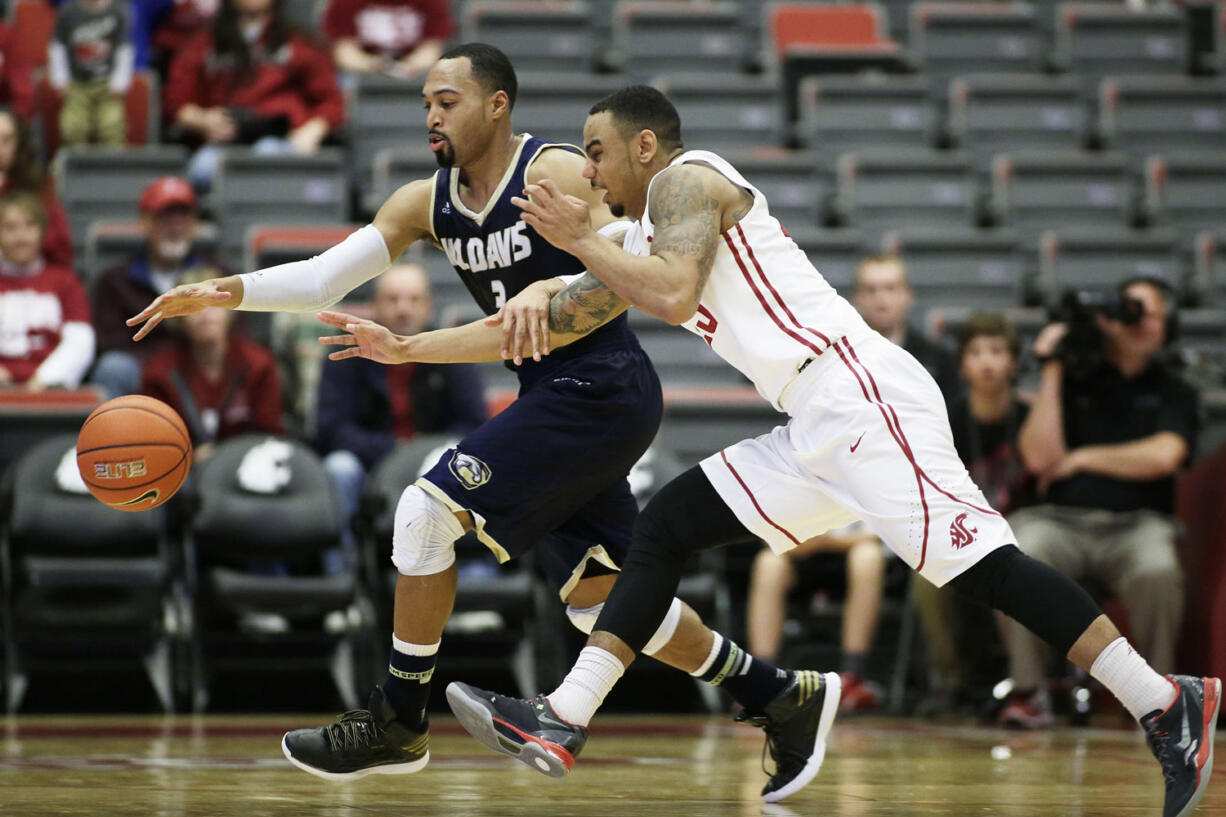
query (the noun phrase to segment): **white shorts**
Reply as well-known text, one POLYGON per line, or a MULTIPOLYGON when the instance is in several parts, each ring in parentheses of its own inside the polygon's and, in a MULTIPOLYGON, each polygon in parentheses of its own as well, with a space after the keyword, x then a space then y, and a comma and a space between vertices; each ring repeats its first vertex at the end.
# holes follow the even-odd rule
POLYGON ((760 437, 739 442, 703 460, 701 466, 719 494, 745 526, 777 552, 785 552, 814 536, 861 519, 888 547, 933 584, 941 586, 983 558, 990 550, 1017 542, 1006 520, 989 505, 956 453, 942 394, 929 374, 911 355, 875 333, 849 343, 844 337, 818 357, 786 391, 780 401, 791 416, 789 422, 760 437))

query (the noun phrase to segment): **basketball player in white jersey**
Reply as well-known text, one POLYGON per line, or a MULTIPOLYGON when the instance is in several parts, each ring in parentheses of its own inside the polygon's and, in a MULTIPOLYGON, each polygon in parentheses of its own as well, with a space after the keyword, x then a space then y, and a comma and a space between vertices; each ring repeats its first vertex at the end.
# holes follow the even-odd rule
MULTIPOLYGON (((1213 733, 1222 689, 1219 679, 1157 675, 1076 583, 1021 553, 1006 521, 990 507, 956 455, 941 393, 923 367, 906 352, 870 330, 854 309, 831 288, 770 213, 765 198, 728 163, 711 152, 683 150, 677 113, 662 93, 636 85, 616 92, 594 106, 584 128, 585 174, 613 212, 636 220, 620 248, 593 232, 583 200, 563 194, 549 181, 527 186, 524 198, 513 199, 537 233, 583 262, 589 272, 552 298, 549 329, 561 333, 592 327, 630 305, 691 331, 752 380, 762 396, 790 417, 786 425, 716 453, 663 488, 636 521, 632 551, 573 670, 553 693, 526 701, 455 683, 447 689, 452 709, 477 740, 551 774, 559 774, 562 751, 581 748, 595 710, 664 617, 687 559, 697 551, 754 535, 782 552, 819 533, 860 519, 921 575, 1003 611, 1038 634, 1108 687, 1140 722, 1166 780, 1164 817, 1188 814, 1202 795, 1211 773, 1213 733)), ((837 702, 824 683, 794 690, 786 719, 776 716, 774 704, 740 719, 763 726, 778 767, 790 773, 773 777, 763 792, 767 800, 779 800, 803 786, 818 771, 837 702), (779 738, 802 716, 817 721, 815 745, 805 758, 780 749, 779 738)), ((731 657, 716 635, 707 662, 717 668, 731 657)))

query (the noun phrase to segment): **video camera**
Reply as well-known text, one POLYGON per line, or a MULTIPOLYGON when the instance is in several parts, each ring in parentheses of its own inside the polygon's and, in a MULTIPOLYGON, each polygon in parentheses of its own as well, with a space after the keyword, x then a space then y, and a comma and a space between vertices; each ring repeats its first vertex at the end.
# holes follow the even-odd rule
POLYGON ((1069 329, 1051 355, 1063 363, 1067 374, 1077 380, 1087 376, 1103 361, 1103 337, 1097 323, 1098 315, 1129 325, 1139 323, 1144 315, 1144 305, 1140 300, 1125 295, 1117 290, 1084 290, 1068 289, 1048 312, 1051 322, 1064 322, 1069 329))

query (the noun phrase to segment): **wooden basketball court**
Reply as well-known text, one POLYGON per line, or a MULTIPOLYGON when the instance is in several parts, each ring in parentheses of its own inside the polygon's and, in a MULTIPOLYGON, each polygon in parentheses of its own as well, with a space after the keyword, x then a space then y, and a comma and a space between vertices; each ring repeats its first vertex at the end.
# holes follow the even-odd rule
MULTIPOLYGON (((507 817, 647 815, 733 817, 807 815, 827 817, 915 817, 922 815, 1006 815, 1020 817, 1155 817, 1161 813, 1161 775, 1136 729, 1064 729, 1037 734, 894 719, 848 719, 837 723, 825 768, 809 787, 783 804, 767 805, 759 800, 761 732, 717 717, 607 717, 597 720, 597 731, 570 777, 554 781, 476 744, 447 716, 434 717, 431 765, 412 776, 372 776, 348 784, 327 783, 292 768, 281 754, 279 743, 283 730, 326 722, 327 716, 279 717, 17 717, 5 721, 0 769, 0 814, 36 817, 43 815, 88 815, 92 817, 202 817, 206 815, 242 815, 246 817, 507 817)), ((1226 773, 1219 771, 1196 815, 1226 817, 1226 773)))

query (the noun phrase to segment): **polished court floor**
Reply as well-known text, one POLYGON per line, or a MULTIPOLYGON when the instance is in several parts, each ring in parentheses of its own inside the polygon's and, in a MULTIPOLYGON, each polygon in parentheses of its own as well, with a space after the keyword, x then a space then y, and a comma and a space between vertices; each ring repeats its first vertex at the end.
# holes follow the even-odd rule
MULTIPOLYGON (((348 784, 327 783, 296 770, 283 759, 278 742, 284 729, 321 723, 320 716, 278 717, 17 717, 2 722, 0 761, 0 814, 33 817, 44 815, 88 815, 92 817, 202 817, 207 814, 252 817, 454 817, 633 816, 918 817, 922 815, 1005 815, 1020 817, 1120 817, 1161 814, 1161 775, 1137 731, 1125 729, 1058 730, 1041 734, 1010 733, 975 726, 933 725, 913 720, 863 719, 836 722, 831 752, 817 780, 785 803, 764 806, 757 795, 762 784, 760 731, 722 719, 702 717, 609 717, 598 719, 596 732, 569 778, 552 780, 476 744, 446 715, 434 718, 431 766, 412 776, 372 776, 348 784)), ((1196 814, 1226 817, 1226 773, 1220 772, 1196 814)))

